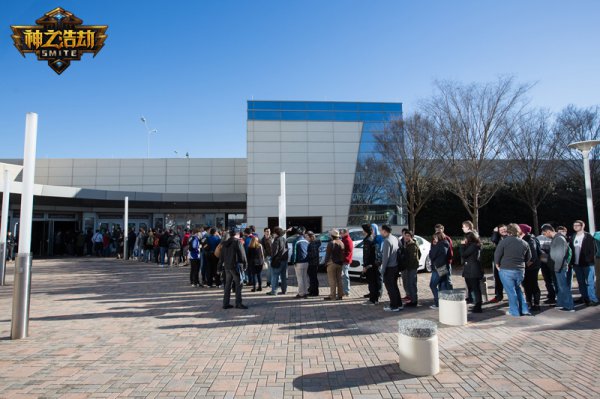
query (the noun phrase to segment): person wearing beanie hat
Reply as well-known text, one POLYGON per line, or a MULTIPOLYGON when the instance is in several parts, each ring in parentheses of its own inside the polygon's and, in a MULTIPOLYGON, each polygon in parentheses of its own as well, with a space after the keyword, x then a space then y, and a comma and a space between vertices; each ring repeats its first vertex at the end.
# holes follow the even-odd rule
POLYGON ((342 300, 343 296, 343 291, 342 272, 344 261, 344 244, 340 239, 340 234, 337 230, 333 229, 330 233, 332 240, 328 243, 326 253, 325 262, 327 269, 327 273, 330 290, 330 295, 323 300, 342 300))
POLYGON ((528 235, 530 234, 532 230, 531 226, 530 226, 526 224, 519 224, 519 226, 523 234, 528 235))
POLYGON ((518 224, 521 231, 519 237, 529 244, 531 252, 531 260, 526 264, 524 278, 522 283, 525 293, 525 298, 530 311, 541 311, 540 304, 541 292, 538 283, 538 277, 541 266, 541 262, 540 258, 541 252, 541 245, 537 238, 530 234, 532 229, 528 224, 518 224))

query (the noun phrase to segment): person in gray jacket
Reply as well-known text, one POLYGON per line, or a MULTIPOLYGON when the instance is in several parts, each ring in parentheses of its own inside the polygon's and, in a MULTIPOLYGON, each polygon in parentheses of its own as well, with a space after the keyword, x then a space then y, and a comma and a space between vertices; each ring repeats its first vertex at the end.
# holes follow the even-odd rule
POLYGON ((550 250, 548 258, 548 265, 550 269, 554 271, 556 278, 557 299, 556 306, 558 310, 569 312, 574 312, 574 303, 571 290, 567 277, 569 264, 571 256, 571 251, 566 239, 562 234, 558 234, 551 225, 546 224, 542 226, 542 234, 546 237, 552 240, 550 246, 550 250))
POLYGON ((507 226, 507 237, 500 241, 494 253, 495 265, 497 269, 505 291, 508 297, 509 307, 508 315, 518 317, 522 315, 531 315, 524 295, 521 289, 521 285, 525 275, 525 265, 530 262, 532 257, 529 244, 520 238, 521 230, 517 224, 513 223, 507 226))
POLYGON ((382 232, 383 240, 382 254, 381 275, 383 275, 384 283, 390 299, 390 303, 389 306, 384 307, 384 311, 398 312, 403 309, 400 292, 398 285, 398 256, 399 245, 398 240, 392 233, 392 228, 388 225, 382 225, 382 232))

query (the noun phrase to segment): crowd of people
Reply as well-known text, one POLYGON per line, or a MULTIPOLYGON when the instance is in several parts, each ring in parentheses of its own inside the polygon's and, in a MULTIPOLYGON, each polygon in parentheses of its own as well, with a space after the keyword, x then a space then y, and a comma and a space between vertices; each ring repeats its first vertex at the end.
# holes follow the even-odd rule
MULTIPOLYGON (((140 229, 137 233, 131 228, 126 236, 118 227, 111 233, 104 231, 88 232, 82 245, 88 255, 122 257, 125 239, 128 243, 129 257, 146 263, 153 262, 163 269, 190 265, 190 284, 194 287, 224 288, 223 308, 230 309, 230 292, 235 292, 235 307, 245 309, 242 299, 242 286, 250 286, 252 292, 263 290, 263 277, 267 295, 286 295, 288 290, 288 265, 294 265, 297 285, 296 299, 320 296, 318 272, 323 260, 320 254, 322 245, 318 235, 301 227, 264 229, 260 238, 253 225, 242 230, 235 228, 228 230, 205 227, 190 229, 140 229)), ((596 278, 600 261, 600 231, 593 236, 585 230, 585 222, 578 220, 573 223, 573 233, 570 237, 565 226, 554 227, 548 224, 541 226, 542 235, 535 237, 529 225, 513 223, 496 227, 490 239, 495 247, 493 265, 495 296, 488 303, 497 304, 508 298, 508 316, 527 316, 541 310, 541 291, 537 279, 541 270, 547 294, 545 304, 566 312, 573 312, 576 304, 597 306, 599 283, 596 278), (577 279, 580 297, 574 301, 572 294, 573 273, 577 279)), ((365 305, 379 305, 385 287, 390 302, 382 310, 393 312, 419 305, 417 274, 422 256, 414 234, 405 228, 399 236, 394 235, 390 225, 364 224, 362 271, 368 283, 365 305), (400 286, 405 290, 405 297, 401 296, 400 286)), ((485 275, 481 255, 483 243, 472 222, 466 220, 462 225, 464 237, 458 246, 459 256, 455 258, 453 242, 441 224, 436 225, 429 254, 431 273, 429 285, 433 298, 432 309, 439 307, 439 290, 452 290, 452 264, 459 260, 467 292, 467 300, 473 313, 482 313, 485 275)), ((340 301, 350 294, 349 268, 353 261, 354 244, 347 229, 330 230, 324 258, 329 289, 326 301, 340 301)), ((9 235, 7 259, 13 259, 15 240, 9 235)))

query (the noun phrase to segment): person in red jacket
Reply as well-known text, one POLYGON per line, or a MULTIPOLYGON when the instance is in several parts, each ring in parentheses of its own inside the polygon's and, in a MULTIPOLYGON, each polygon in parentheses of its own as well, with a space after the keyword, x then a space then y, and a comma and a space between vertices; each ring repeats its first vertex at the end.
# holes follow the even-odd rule
POLYGON ((347 229, 340 229, 341 239, 344 245, 344 264, 342 268, 342 282, 343 286, 344 296, 348 296, 350 292, 350 285, 349 268, 352 262, 354 245, 352 240, 347 229))

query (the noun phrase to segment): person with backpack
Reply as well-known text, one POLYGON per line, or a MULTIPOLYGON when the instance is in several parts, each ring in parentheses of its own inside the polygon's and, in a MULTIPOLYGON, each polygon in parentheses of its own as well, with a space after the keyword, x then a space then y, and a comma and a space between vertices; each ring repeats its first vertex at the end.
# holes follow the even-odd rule
POLYGON ((263 231, 263 236, 260 242, 264 252, 265 256, 265 264, 267 268, 266 273, 266 286, 270 288, 271 282, 271 248, 273 240, 273 237, 271 236, 271 232, 270 228, 266 227, 263 231))
POLYGON ((541 310, 540 305, 541 293, 538 282, 538 278, 541 266, 540 256, 541 254, 541 247, 539 242, 535 236, 531 235, 531 226, 524 224, 518 224, 521 231, 520 238, 529 244, 531 252, 531 261, 526 265, 523 283, 523 288, 525 292, 525 297, 529 307, 530 311, 534 311, 538 312, 541 310))
POLYGON ((365 237, 362 242, 363 248, 363 273, 365 276, 368 283, 368 288, 369 292, 366 297, 368 298, 364 305, 377 305, 379 302, 382 287, 381 286, 380 272, 379 268, 380 264, 377 260, 377 244, 375 240, 375 233, 371 224, 363 224, 362 227, 365 237))
POLYGON ((465 240, 461 244, 461 257, 463 265, 463 275, 468 291, 468 297, 474 305, 471 311, 474 313, 482 313, 482 295, 480 282, 484 275, 483 268, 480 261, 481 247, 481 242, 478 235, 472 231, 468 231, 465 236, 465 240))
POLYGON ((301 226, 298 230, 298 236, 293 244, 291 262, 294 266, 295 270, 298 287, 298 292, 295 299, 304 299, 308 297, 308 264, 309 266, 308 251, 309 243, 305 237, 305 228, 301 226))
POLYGON ((572 294, 567 281, 567 275, 572 254, 566 238, 561 234, 557 233, 551 225, 547 224, 542 226, 542 234, 551 240, 548 264, 554 271, 557 291, 557 299, 556 308, 561 311, 570 312, 574 312, 574 304, 572 294))
POLYGON ((217 248, 221 242, 221 239, 217 232, 216 228, 211 228, 207 237, 206 237, 204 249, 206 254, 206 258, 208 266, 207 275, 207 284, 209 287, 220 286, 221 284, 221 274, 218 270, 218 261, 219 259, 216 253, 217 248))
POLYGON ((402 252, 403 256, 400 264, 400 268, 402 280, 402 284, 407 295, 408 299, 405 305, 410 307, 414 307, 418 306, 417 271, 418 271, 421 254, 419 247, 414 237, 414 233, 408 230, 406 230, 403 235, 403 247, 402 252))
POLYGON ((340 238, 340 233, 335 229, 330 232, 331 240, 327 245, 325 261, 327 269, 327 273, 330 290, 329 296, 325 297, 324 300, 343 300, 343 295, 342 270, 344 262, 344 244, 340 238))
POLYGON ((191 235, 189 235, 187 243, 188 245, 190 265, 190 283, 192 287, 201 287, 200 279, 199 275, 200 267, 200 240, 198 235, 199 233, 199 229, 194 229, 191 235))
POLYGON ((531 316, 529 309, 521 288, 525 273, 525 267, 532 260, 531 250, 529 244, 520 238, 521 230, 517 224, 512 223, 507 226, 507 236, 499 242, 494 254, 494 261, 504 288, 508 297, 509 309, 506 314, 514 317, 525 316, 531 316))

